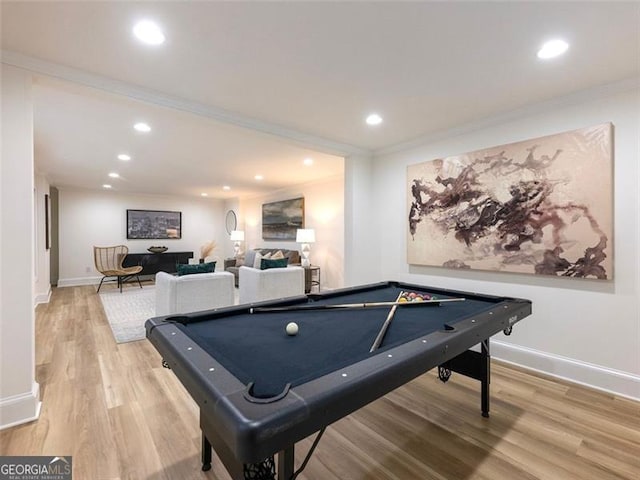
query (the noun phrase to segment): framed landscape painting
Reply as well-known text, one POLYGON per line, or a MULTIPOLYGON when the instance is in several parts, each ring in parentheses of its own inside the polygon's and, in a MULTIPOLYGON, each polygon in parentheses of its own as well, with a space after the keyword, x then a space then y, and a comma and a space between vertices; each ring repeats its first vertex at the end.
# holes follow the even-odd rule
POLYGON ((304 228, 304 197, 294 199, 262 204, 262 238, 265 240, 291 240, 295 241, 297 229, 304 228))
POLYGON ((500 146, 412 165, 407 170, 408 202, 408 240, 407 251, 408 263, 459 269, 473 269, 599 279, 612 279, 613 247, 612 123, 595 126, 500 146))
POLYGON ((127 239, 181 239, 181 212, 169 211, 135 210, 127 209, 127 239))

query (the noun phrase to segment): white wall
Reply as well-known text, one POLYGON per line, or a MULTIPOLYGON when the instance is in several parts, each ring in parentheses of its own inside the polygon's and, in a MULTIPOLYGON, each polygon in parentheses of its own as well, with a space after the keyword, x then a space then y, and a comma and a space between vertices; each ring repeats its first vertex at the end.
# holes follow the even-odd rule
POLYGON ((634 89, 584 98, 571 104, 558 102, 557 107, 522 115, 507 122, 443 139, 377 158, 373 168, 374 194, 371 198, 379 240, 379 246, 380 278, 403 280, 464 290, 527 298, 533 301, 534 314, 518 324, 511 337, 497 336, 493 350, 494 356, 552 374, 640 399, 640 317, 639 280, 640 212, 639 183, 640 93, 636 85, 634 89), (598 124, 611 121, 614 125, 615 190, 614 195, 614 278, 610 281, 602 281, 474 271, 461 271, 408 265, 406 260, 407 222, 407 190, 406 167, 412 164, 479 149, 598 124))
POLYGON ((35 174, 35 179, 35 235, 34 239, 35 261, 34 300, 34 304, 43 303, 48 303, 51 294, 50 275, 50 250, 46 249, 45 206, 45 194, 49 195, 49 184, 47 180, 44 176, 35 174))
POLYGON ((2 139, 0 167, 0 205, 2 213, 0 217, 0 429, 32 420, 38 417, 40 409, 39 386, 35 379, 35 322, 33 301, 34 281, 34 188, 32 81, 30 73, 3 64, 1 72, 1 129, 2 139))
POLYGON ((340 176, 320 181, 301 185, 293 189, 281 190, 277 194, 240 200, 239 217, 239 229, 245 230, 245 241, 242 250, 257 248, 282 248, 300 251, 300 245, 294 241, 282 241, 278 242, 262 240, 262 204, 277 201, 301 197, 305 198, 305 227, 315 229, 316 243, 311 245, 310 262, 321 267, 321 286, 324 290, 344 287, 344 177, 340 176))
MULTIPOLYGON (((379 224, 376 220, 378 217, 373 202, 377 195, 373 185, 372 157, 359 155, 353 155, 346 158, 344 194, 345 204, 345 257, 347 261, 345 265, 345 286, 373 283, 379 280, 380 267, 377 256, 381 232, 377 230, 379 224)), ((386 228, 383 224, 382 228, 386 228)))
POLYGON ((217 257, 216 271, 223 269, 224 245, 229 241, 225 230, 224 215, 224 201, 214 199, 122 194, 114 191, 95 191, 59 188, 59 286, 66 286, 96 283, 102 276, 94 269, 93 246, 128 245, 130 253, 147 253, 147 248, 153 245, 163 245, 169 247, 169 251, 193 251, 196 259, 200 257, 200 247, 208 241, 215 240, 218 246, 211 256, 217 257), (182 238, 162 240, 126 240, 126 213, 127 209, 169 210, 182 212, 182 238))

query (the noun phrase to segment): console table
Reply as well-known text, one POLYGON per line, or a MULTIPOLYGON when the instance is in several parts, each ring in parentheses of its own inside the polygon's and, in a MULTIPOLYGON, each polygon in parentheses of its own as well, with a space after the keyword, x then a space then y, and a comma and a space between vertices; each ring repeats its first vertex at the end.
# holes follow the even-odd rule
POLYGON ((124 267, 140 265, 144 268, 139 275, 154 275, 160 271, 171 273, 177 272, 176 264, 189 264, 189 259, 194 257, 193 252, 166 252, 162 253, 128 253, 123 262, 124 267))

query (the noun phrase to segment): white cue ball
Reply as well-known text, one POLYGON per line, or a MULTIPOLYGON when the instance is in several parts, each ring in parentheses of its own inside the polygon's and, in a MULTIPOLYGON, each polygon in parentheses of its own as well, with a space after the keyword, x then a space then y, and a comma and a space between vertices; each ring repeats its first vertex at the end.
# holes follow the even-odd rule
POLYGON ((298 332, 298 326, 295 322, 291 322, 287 324, 286 329, 286 333, 291 336, 293 336, 297 334, 298 332))

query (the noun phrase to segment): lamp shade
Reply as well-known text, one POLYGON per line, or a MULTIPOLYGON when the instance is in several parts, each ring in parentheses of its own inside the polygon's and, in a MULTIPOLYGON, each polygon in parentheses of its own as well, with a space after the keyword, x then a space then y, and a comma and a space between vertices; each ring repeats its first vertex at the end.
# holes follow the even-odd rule
POLYGON ((313 229, 297 229, 296 240, 296 242, 301 243, 314 243, 315 241, 315 230, 313 229))
POLYGON ((230 240, 233 241, 244 241, 244 231, 236 230, 232 230, 230 236, 230 240))

